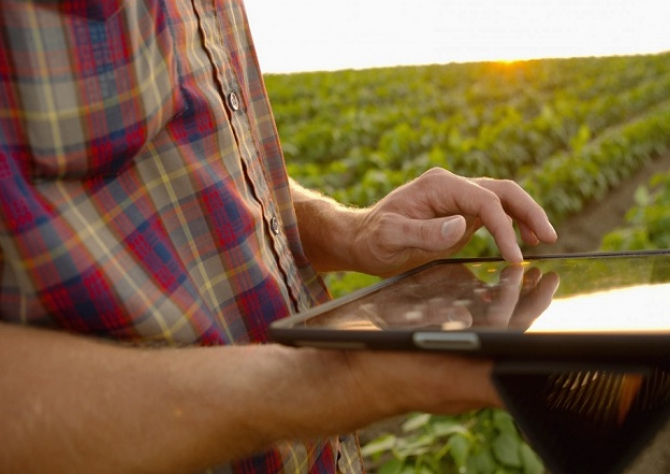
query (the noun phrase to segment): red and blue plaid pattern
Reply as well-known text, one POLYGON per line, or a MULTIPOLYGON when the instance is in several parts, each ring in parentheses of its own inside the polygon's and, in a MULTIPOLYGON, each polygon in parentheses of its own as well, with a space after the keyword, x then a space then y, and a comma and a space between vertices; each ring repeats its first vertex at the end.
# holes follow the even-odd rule
MULTIPOLYGON (((81 0, 42 1, 5 0, 0 11, 0 320, 47 326, 139 343, 160 341, 169 344, 233 344, 266 342, 269 322, 327 299, 326 289, 303 254, 281 150, 241 1, 81 0), (233 108, 231 93, 239 100, 233 108), (278 220, 281 232, 272 230, 278 220)), ((336 472, 335 441, 284 444, 269 452, 219 469, 214 472, 336 472)), ((345 473, 360 470, 360 459, 349 451, 339 456, 345 473)))

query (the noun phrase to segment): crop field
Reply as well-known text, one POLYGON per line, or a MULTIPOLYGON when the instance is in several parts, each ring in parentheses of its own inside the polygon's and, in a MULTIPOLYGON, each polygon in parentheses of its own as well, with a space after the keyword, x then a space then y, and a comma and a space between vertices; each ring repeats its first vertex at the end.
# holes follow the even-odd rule
MULTIPOLYGON (((465 176, 486 176, 511 179, 522 185, 547 211, 556 228, 595 203, 607 207, 607 197, 650 164, 670 162, 670 53, 644 56, 542 60, 505 63, 475 63, 265 76, 290 175, 302 183, 342 202, 366 207, 398 186, 436 165, 465 176)), ((372 471, 382 474, 412 472, 540 473, 544 470, 504 414, 494 411, 475 416, 445 417, 414 416, 393 433, 383 435, 365 447, 372 471)), ((663 169, 635 192, 621 227, 604 235, 601 248, 609 250, 670 248, 670 169, 663 169)), ((335 296, 373 281, 358 274, 329 276, 329 284, 335 296)), ((461 256, 486 256, 498 253, 486 232, 480 230, 461 256)))
MULTIPOLYGON (((647 163, 670 150, 670 53, 647 56, 545 60, 504 63, 477 63, 265 76, 290 174, 306 186, 315 188, 343 202, 360 206, 368 205, 399 185, 436 165, 466 176, 485 176, 515 179, 545 207, 555 225, 590 202, 599 199, 647 163)), ((489 244, 473 243, 468 255, 483 255, 494 251, 489 244)))

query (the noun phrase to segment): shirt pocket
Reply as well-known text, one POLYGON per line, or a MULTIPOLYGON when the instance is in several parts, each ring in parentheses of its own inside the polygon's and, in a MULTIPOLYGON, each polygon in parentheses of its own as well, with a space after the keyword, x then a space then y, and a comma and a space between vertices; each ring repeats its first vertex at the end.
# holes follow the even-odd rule
POLYGON ((18 84, 30 161, 30 172, 34 180, 57 179, 80 179, 98 176, 115 176, 129 167, 137 155, 185 106, 179 82, 179 66, 168 16, 161 0, 127 1, 120 0, 72 1, 47 1, 24 7, 26 11, 17 19, 25 23, 22 28, 12 28, 10 36, 17 71, 18 84))

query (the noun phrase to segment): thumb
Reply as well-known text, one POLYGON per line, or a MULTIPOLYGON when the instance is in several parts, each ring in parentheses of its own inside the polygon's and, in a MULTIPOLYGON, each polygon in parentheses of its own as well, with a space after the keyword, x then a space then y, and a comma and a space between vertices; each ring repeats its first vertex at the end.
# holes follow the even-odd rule
POLYGON ((428 252, 440 252, 457 245, 464 236, 466 229, 466 222, 464 217, 459 215, 442 218, 426 219, 408 219, 402 227, 404 232, 397 234, 397 242, 399 246, 419 249, 428 252))

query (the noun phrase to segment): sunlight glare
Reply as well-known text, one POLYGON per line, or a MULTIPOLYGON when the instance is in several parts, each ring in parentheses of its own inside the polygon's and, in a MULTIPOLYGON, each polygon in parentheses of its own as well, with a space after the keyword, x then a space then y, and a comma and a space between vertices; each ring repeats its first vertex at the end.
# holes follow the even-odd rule
POLYGON ((611 332, 670 332, 670 284, 658 284, 624 288, 554 300, 549 307, 531 326, 526 332, 574 332, 579 331, 596 332, 600 331, 611 332))
POLYGON ((458 62, 493 61, 584 56, 603 56, 656 53, 670 50, 670 37, 667 33, 667 20, 670 16, 670 0, 639 0, 635 2, 619 0, 543 0, 417 0, 410 2, 399 0, 340 0, 336 3, 329 0, 247 0, 246 4, 262 67, 265 72, 281 72, 373 67, 458 62))

